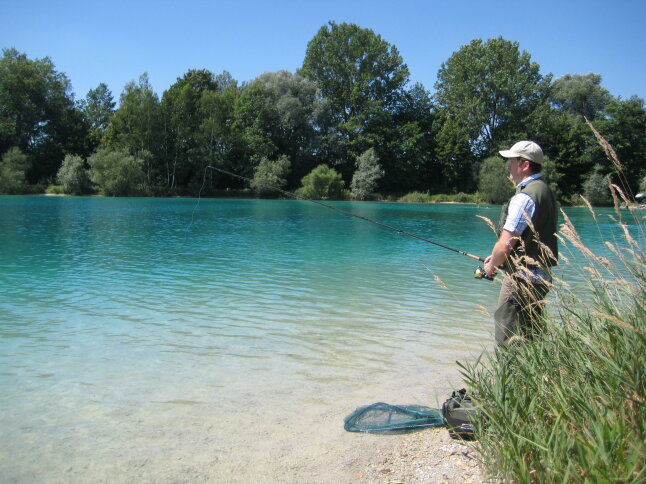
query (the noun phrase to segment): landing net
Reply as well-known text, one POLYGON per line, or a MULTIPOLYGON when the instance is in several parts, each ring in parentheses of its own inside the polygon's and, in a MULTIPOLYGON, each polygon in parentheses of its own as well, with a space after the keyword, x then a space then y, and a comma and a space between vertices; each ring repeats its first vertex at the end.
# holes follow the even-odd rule
POLYGON ((445 423, 440 410, 418 405, 408 405, 404 406, 387 404, 381 402, 359 408, 346 418, 344 426, 345 430, 351 432, 384 433, 398 433, 434 427, 444 427, 445 423))

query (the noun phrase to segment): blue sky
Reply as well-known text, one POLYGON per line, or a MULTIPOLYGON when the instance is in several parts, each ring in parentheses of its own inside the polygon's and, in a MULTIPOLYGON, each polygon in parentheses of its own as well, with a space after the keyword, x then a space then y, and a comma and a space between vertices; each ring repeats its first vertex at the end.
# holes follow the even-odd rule
POLYGON ((596 73, 602 76, 602 85, 614 95, 625 99, 633 95, 646 99, 646 35, 642 29, 646 13, 646 0, 544 0, 539 2, 491 0, 435 0, 365 1, 361 0, 277 1, 214 0, 210 1, 132 0, 128 1, 0 0, 1 23, 0 48, 15 47, 32 59, 50 57, 57 69, 68 76, 78 99, 104 81, 117 100, 126 83, 147 72, 155 90, 159 96, 190 68, 207 69, 216 74, 226 70, 238 81, 249 81, 263 73, 284 69, 295 73, 302 63, 308 43, 320 28, 329 21, 353 23, 372 30, 398 49, 410 71, 412 82, 420 82, 433 93, 439 67, 458 49, 475 38, 487 39, 500 36, 519 43, 541 67, 541 73, 554 75, 596 73))

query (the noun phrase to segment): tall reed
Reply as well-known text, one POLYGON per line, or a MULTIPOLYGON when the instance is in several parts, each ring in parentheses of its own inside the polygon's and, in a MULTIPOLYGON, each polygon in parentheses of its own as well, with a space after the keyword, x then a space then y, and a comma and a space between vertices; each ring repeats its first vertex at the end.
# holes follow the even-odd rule
MULTIPOLYGON (((534 338, 501 347, 474 363, 461 363, 463 373, 482 410, 483 418, 479 426, 479 444, 489 476, 503 481, 520 482, 646 482, 646 259, 644 251, 643 213, 629 208, 627 223, 620 207, 616 202, 618 238, 606 239, 607 257, 596 254, 588 248, 567 216, 559 232, 561 257, 560 262, 568 270, 580 271, 587 283, 575 286, 555 278, 548 304, 546 321, 534 338)), ((612 186, 616 198, 627 200, 619 188, 612 186)), ((589 208, 596 220, 597 216, 589 204, 589 208)))

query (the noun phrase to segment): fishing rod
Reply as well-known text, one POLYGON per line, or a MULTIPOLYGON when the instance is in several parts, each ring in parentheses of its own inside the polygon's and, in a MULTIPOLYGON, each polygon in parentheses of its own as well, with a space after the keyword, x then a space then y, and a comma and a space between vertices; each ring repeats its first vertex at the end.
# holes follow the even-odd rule
MULTIPOLYGON (((308 201, 329 209, 333 210, 339 213, 359 219, 416 239, 429 243, 465 256, 478 261, 484 262, 483 258, 448 246, 428 239, 392 226, 383 223, 333 206, 320 201, 300 196, 295 193, 287 191, 277 187, 269 185, 263 185, 263 187, 276 191, 297 200, 308 201)), ((211 169, 244 181, 251 182, 250 178, 210 165, 205 169, 211 169)), ((475 278, 493 280, 482 268, 478 267, 474 272, 475 278)))

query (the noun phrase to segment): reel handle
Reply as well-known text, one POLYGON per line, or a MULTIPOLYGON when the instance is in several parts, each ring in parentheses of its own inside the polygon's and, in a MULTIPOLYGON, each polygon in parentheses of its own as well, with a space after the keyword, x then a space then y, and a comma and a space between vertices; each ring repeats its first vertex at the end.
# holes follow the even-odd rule
POLYGON ((493 277, 489 277, 486 273, 482 267, 477 267, 474 273, 474 277, 477 279, 485 279, 491 281, 495 280, 494 279, 493 277))

